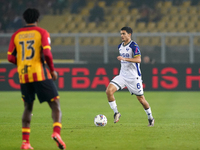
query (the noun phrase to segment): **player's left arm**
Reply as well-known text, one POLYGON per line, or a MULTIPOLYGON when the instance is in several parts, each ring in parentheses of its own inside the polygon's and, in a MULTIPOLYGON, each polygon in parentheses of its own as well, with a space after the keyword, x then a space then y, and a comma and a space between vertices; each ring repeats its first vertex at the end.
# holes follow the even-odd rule
POLYGON ((14 42, 14 34, 11 38, 9 45, 8 51, 7 54, 7 60, 12 63, 15 64, 17 64, 17 58, 16 57, 17 53, 16 48, 14 42))
POLYGON ((121 60, 135 63, 141 63, 141 55, 139 47, 137 44, 137 43, 132 42, 130 45, 130 47, 132 50, 133 54, 133 58, 128 58, 120 56, 117 57, 117 58, 120 62, 121 60))

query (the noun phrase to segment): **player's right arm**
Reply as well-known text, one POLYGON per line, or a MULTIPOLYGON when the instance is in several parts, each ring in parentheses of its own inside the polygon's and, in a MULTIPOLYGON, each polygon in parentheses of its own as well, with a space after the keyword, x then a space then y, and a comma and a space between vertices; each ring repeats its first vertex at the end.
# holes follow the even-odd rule
POLYGON ((120 56, 117 57, 117 58, 120 62, 121 60, 130 62, 135 63, 141 63, 141 57, 142 56, 138 55, 133 58, 127 58, 120 56))
POLYGON ((48 66, 50 70, 51 75, 53 80, 56 80, 57 78, 57 73, 54 68, 53 59, 53 58, 51 51, 50 42, 50 37, 48 32, 44 32, 43 37, 42 35, 42 40, 43 52, 45 60, 46 61, 48 66))
POLYGON ((117 58, 120 62, 121 60, 130 62, 135 63, 141 63, 141 55, 139 47, 136 43, 132 42, 130 45, 130 47, 132 50, 133 54, 133 58, 127 58, 120 56, 117 57, 117 58))

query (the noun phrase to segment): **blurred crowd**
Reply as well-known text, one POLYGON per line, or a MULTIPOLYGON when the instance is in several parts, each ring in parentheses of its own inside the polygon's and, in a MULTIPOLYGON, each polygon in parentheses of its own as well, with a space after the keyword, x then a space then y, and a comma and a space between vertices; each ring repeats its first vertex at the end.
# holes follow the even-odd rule
MULTIPOLYGON (((22 14, 25 9, 29 7, 36 8, 40 11, 41 15, 48 14, 56 15, 60 15, 63 14, 63 10, 66 9, 70 10, 70 13, 75 14, 79 13, 81 9, 82 8, 87 5, 87 0, 30 0, 0 0, 0 33, 12 32, 21 27, 24 25, 23 19, 22 18, 22 14)), ((139 22, 159 21, 161 18, 159 10, 155 9, 155 6, 158 1, 171 1, 173 5, 181 5, 183 1, 189 1, 187 0, 122 0, 130 3, 129 8, 129 10, 136 8, 139 10, 140 14, 141 17, 136 21, 139 22)), ((105 13, 103 8, 97 5, 97 2, 101 1, 105 1, 106 6, 112 6, 112 4, 117 1, 115 0, 96 0, 95 7, 90 10, 89 21, 96 21, 94 22, 104 21, 105 13)), ((199 4, 199 0, 189 0, 191 1, 191 5, 197 5, 198 2, 199 4)))
MULTIPOLYGON (((50 9, 53 6, 51 5, 56 5, 57 1, 63 1, 61 0, 30 0, 0 0, 0 33, 12 32, 17 29, 23 26, 24 24, 22 17, 22 15, 25 10, 25 9, 30 7, 33 8, 37 8, 40 12, 42 14, 48 14, 50 9)), ((62 0, 64 1, 66 0, 62 0)))
POLYGON ((144 23, 152 22, 156 22, 160 20, 162 16, 161 15, 160 10, 155 8, 156 4, 160 1, 163 2, 167 1, 171 1, 173 6, 179 6, 185 1, 191 1, 191 5, 197 5, 199 1, 200 0, 128 0, 131 2, 131 6, 130 4, 129 9, 131 9, 135 8, 139 9, 140 14, 140 18, 136 21, 139 22, 146 22, 144 23))

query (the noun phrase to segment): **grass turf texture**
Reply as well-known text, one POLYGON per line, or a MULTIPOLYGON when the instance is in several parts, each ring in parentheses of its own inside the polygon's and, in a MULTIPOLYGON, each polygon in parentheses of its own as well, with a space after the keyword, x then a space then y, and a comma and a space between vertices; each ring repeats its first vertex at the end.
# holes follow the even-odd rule
MULTIPOLYGON (((118 105, 118 109, 122 115, 119 122, 115 124, 113 122, 113 111, 111 110, 107 101, 105 92, 59 92, 61 97, 62 121, 63 127, 61 133, 62 138, 65 142, 69 150, 136 150, 200 150, 200 119, 199 115, 200 99, 200 92, 145 92, 145 96, 152 108, 153 115, 155 119, 155 127, 147 127, 147 117, 140 103, 137 101, 135 96, 131 96, 127 91, 115 92, 115 96, 118 105), (96 127, 93 122, 94 117, 98 114, 104 114, 108 120, 108 124, 104 127, 96 127)), ((0 92, 1 97, 0 104, 0 150, 19 150, 21 145, 21 118, 23 110, 23 103, 20 99, 20 92, 0 92)), ((36 99, 34 106, 31 127, 30 143, 37 150, 56 150, 58 149, 55 143, 51 138, 52 130, 52 125, 51 112, 47 103, 40 104, 36 99)))

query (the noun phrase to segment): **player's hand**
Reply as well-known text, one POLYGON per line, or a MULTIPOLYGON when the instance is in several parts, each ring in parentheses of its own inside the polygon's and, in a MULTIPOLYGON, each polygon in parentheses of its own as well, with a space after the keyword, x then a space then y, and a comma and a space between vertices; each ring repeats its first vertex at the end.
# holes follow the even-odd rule
POLYGON ((121 60, 125 61, 125 58, 121 56, 118 56, 117 58, 120 62, 121 60))
POLYGON ((53 80, 55 81, 58 77, 58 75, 56 71, 52 71, 51 74, 53 80))

